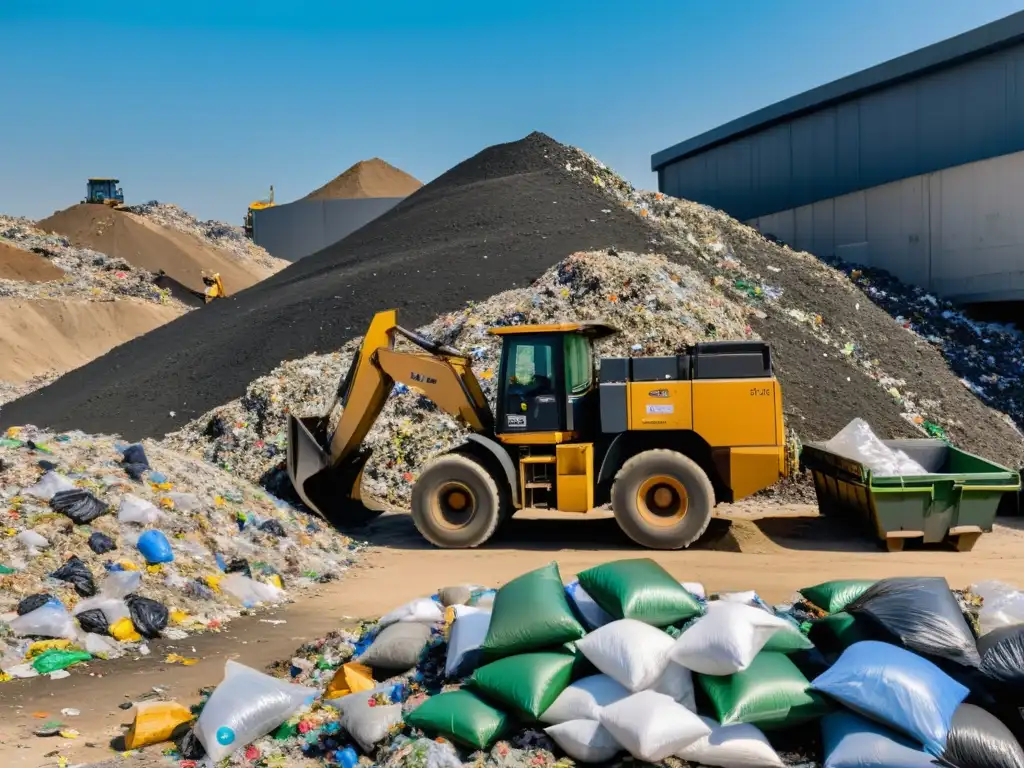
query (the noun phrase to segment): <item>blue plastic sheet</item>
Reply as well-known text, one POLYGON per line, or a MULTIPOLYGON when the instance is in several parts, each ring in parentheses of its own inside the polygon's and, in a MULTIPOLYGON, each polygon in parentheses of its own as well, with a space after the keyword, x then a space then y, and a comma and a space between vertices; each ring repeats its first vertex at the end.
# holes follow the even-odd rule
POLYGON ((850 712, 840 711, 828 715, 821 721, 825 755, 824 768, 934 768, 934 758, 912 742, 878 724, 850 712))
POLYGON ((165 535, 160 530, 148 530, 139 537, 137 544, 137 548, 149 564, 158 564, 172 562, 174 558, 171 546, 165 535))
POLYGON ((813 681, 812 688, 837 700, 851 709, 886 725, 924 745, 927 751, 938 757, 944 750, 954 712, 968 694, 968 689, 948 676, 934 664, 911 652, 890 644, 874 641, 862 641, 847 648, 832 667, 813 681))

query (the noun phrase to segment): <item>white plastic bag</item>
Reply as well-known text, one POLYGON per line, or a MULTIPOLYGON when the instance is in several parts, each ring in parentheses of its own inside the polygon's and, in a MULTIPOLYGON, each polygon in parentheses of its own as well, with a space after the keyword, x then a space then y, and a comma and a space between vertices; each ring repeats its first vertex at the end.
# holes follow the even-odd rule
POLYGON ((908 456, 902 451, 890 449, 876 436, 867 422, 858 417, 852 420, 823 446, 826 451, 857 461, 877 475, 884 476, 905 476, 929 474, 926 469, 908 456))
POLYGON ((653 691, 642 691, 605 707, 601 713, 600 722, 623 747, 636 759, 654 763, 661 761, 711 733, 711 729, 695 714, 667 696, 653 691))
POLYGON ((40 550, 50 548, 50 542, 43 536, 34 530, 26 529, 17 534, 16 539, 26 550, 29 556, 34 556, 38 555, 40 550))
POLYGON ((584 719, 574 719, 544 728, 546 733, 571 759, 584 763, 602 763, 610 761, 622 748, 609 731, 596 720, 584 719))
POLYGON ((644 690, 654 684, 666 669, 674 643, 673 639, 665 632, 637 620, 621 619, 606 625, 592 632, 577 642, 577 648, 598 670, 608 675, 632 692, 644 690))
POLYGON ((153 525, 163 516, 162 512, 150 502, 131 494, 126 494, 121 500, 118 511, 118 521, 122 523, 132 523, 147 526, 153 525))
POLYGON ((180 492, 168 492, 167 497, 173 502, 175 510, 186 511, 194 511, 200 508, 201 504, 199 499, 193 494, 180 492))
POLYGON ((696 597, 702 600, 706 600, 707 596, 705 586, 698 582, 680 582, 681 586, 696 597))
POLYGON ((126 571, 112 571, 105 578, 100 589, 100 596, 112 598, 123 598, 139 589, 142 579, 142 574, 138 571, 124 570, 126 571))
POLYGON ((101 610, 109 624, 113 624, 121 619, 130 617, 130 612, 122 597, 108 597, 102 594, 79 602, 74 608, 72 613, 75 617, 87 611, 96 609, 101 610))
POLYGON ((346 730, 365 752, 370 753, 377 744, 386 738, 391 728, 402 721, 402 704, 393 704, 369 706, 369 700, 377 694, 390 692, 392 685, 384 685, 365 691, 349 694, 331 701, 330 704, 338 709, 340 716, 340 724, 346 730))
POLYGON ((1005 583, 991 580, 982 582, 971 587, 971 591, 984 599, 979 615, 980 626, 982 635, 1000 628, 1017 624, 1024 624, 1024 593, 1005 583))
POLYGON ((730 675, 746 669, 774 634, 780 631, 791 631, 792 627, 786 620, 768 613, 764 610, 739 603, 715 601, 709 603, 706 615, 699 619, 676 640, 670 652, 671 660, 697 673, 719 676, 730 675))
POLYGON ((283 601, 285 597, 284 591, 275 586, 254 580, 239 573, 231 573, 224 577, 219 584, 221 590, 235 597, 247 608, 262 603, 275 603, 283 601))
POLYGON ((236 750, 271 732, 317 695, 316 689, 294 685, 259 672, 236 662, 228 660, 225 667, 225 678, 210 697, 194 727, 195 734, 213 763, 218 762, 236 750))
POLYGON ((676 757, 704 766, 716 768, 784 768, 784 763, 759 728, 751 724, 738 724, 722 726, 712 719, 701 716, 700 720, 711 729, 711 733, 699 739, 676 753, 676 757))
POLYGON ((566 592, 578 611, 588 629, 594 630, 614 621, 613 617, 601 608, 577 581, 573 581, 566 588, 566 592))
POLYGON ((45 501, 49 501, 59 492, 72 490, 76 488, 73 482, 64 476, 51 470, 44 473, 40 479, 34 484, 23 489, 22 493, 45 501))
POLYGON ((11 620, 8 624, 16 634, 22 636, 35 636, 74 639, 77 634, 77 629, 74 619, 62 605, 51 603, 47 603, 30 612, 11 620))
POLYGON ((440 604, 430 598, 417 598, 393 610, 382 616, 379 623, 381 628, 400 622, 412 622, 434 624, 442 622, 444 618, 440 604))
POLYGON ((670 662, 663 673, 650 688, 650 690, 667 695, 691 711, 696 712, 697 708, 692 674, 690 670, 674 662, 670 662))
POLYGON ((93 633, 84 633, 84 637, 80 639, 80 644, 87 652, 105 659, 117 658, 123 654, 116 641, 104 636, 93 633))
POLYGON ((445 669, 446 677, 450 679, 464 676, 470 673, 479 661, 477 657, 486 637, 489 628, 491 616, 490 610, 462 605, 454 606, 455 619, 450 630, 445 669))
POLYGON ((577 720, 598 720, 603 707, 629 696, 631 692, 607 674, 598 674, 583 678, 569 685, 539 717, 540 722, 556 724, 577 720))

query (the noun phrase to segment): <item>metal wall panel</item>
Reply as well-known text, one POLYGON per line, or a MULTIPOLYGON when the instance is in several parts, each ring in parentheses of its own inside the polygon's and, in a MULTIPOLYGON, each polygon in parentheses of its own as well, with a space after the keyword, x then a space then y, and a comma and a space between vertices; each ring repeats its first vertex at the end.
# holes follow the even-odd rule
POLYGON ((1018 45, 831 106, 666 165, 659 174, 660 189, 667 194, 713 205, 742 220, 750 219, 967 163, 1024 150, 1024 45, 1018 45))
POLYGON ((294 261, 317 252, 339 241, 392 208, 404 198, 364 198, 354 199, 303 200, 257 211, 254 215, 254 242, 278 258, 294 261))

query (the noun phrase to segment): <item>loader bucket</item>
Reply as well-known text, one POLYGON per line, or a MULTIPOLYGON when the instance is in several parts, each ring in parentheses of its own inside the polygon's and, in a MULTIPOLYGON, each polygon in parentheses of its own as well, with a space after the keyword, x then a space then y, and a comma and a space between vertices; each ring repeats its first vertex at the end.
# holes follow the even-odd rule
POLYGON ((366 507, 361 500, 360 485, 363 470, 371 451, 360 451, 336 466, 332 466, 330 457, 323 447, 328 444, 327 419, 316 417, 297 418, 289 413, 288 425, 287 467, 289 478, 296 492, 307 507, 339 527, 348 528, 364 525, 382 512, 366 507))

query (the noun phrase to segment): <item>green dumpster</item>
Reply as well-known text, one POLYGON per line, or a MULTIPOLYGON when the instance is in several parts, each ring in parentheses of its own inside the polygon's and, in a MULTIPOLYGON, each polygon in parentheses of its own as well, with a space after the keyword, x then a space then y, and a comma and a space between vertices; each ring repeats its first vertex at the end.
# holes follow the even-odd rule
POLYGON ((959 551, 969 551, 983 532, 990 532, 1003 495, 1016 493, 1021 487, 1020 476, 1014 471, 953 447, 938 439, 883 440, 889 448, 902 450, 929 471, 928 475, 877 476, 856 460, 826 450, 824 443, 807 443, 803 448, 800 461, 813 475, 819 508, 822 513, 860 519, 885 542, 889 551, 901 551, 907 539, 919 539, 926 543, 938 543, 950 539, 959 551))

